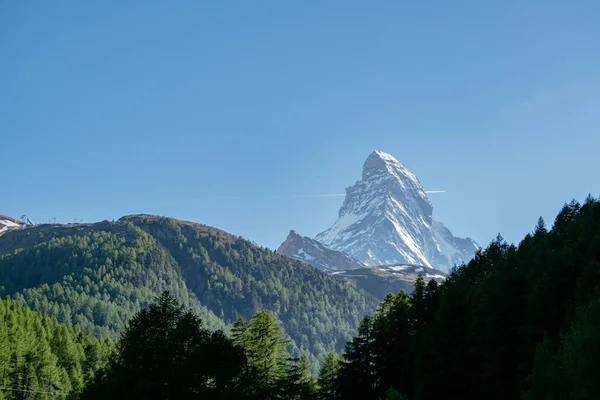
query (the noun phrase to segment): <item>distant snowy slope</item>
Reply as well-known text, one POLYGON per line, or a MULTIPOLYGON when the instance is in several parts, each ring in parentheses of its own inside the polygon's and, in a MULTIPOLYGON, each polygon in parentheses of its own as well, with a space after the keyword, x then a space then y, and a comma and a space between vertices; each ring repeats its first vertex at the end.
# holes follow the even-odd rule
POLYGON ((337 221, 328 229, 317 235, 314 239, 329 248, 343 252, 367 265, 398 264, 415 264, 447 271, 453 266, 466 262, 472 258, 478 246, 473 240, 454 237, 446 227, 432 218, 433 207, 417 177, 389 154, 376 150, 368 157, 363 166, 362 179, 346 190, 346 196, 337 221))
POLYGON ((4 216, 0 214, 0 236, 9 230, 16 228, 20 228, 20 224, 15 220, 9 217, 4 216))

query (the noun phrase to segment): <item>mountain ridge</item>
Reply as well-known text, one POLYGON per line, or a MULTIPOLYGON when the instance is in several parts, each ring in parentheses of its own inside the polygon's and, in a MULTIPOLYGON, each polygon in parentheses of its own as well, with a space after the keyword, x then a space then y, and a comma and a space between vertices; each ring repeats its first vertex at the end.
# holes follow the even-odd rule
POLYGON ((319 242, 308 237, 299 235, 296 231, 291 230, 286 239, 277 249, 277 253, 285 255, 309 264, 323 271, 351 269, 364 267, 365 265, 352 257, 342 252, 330 249, 319 242))

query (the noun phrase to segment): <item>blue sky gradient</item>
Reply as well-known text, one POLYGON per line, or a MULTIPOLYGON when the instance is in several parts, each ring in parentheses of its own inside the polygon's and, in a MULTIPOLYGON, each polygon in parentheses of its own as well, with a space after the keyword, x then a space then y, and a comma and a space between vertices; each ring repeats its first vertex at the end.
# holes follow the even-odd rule
POLYGON ((129 213, 154 213, 210 224, 273 248, 282 242, 290 229, 312 236, 335 221, 343 196, 310 196, 341 193, 359 178, 363 161, 375 148, 392 154, 419 177, 426 189, 448 191, 431 195, 435 216, 458 235, 468 235, 485 245, 498 233, 515 242, 533 228, 540 214, 550 223, 565 201, 600 195, 598 152, 600 145, 600 3, 596 1, 503 1, 359 2, 347 1, 274 1, 4 2, 0 7, 0 174, 3 183, 0 199, 0 213, 15 216, 27 214, 40 223, 56 217, 58 221, 114 219, 129 213))

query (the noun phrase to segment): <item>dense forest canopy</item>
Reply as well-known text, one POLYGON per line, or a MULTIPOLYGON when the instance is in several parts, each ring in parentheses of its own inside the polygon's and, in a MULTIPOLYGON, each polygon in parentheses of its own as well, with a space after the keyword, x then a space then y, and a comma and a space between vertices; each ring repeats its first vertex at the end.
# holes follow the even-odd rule
POLYGON ((290 345, 295 356, 308 351, 315 372, 329 351, 340 350, 355 331, 363 316, 375 310, 377 301, 370 295, 304 264, 255 245, 246 240, 207 226, 161 217, 141 215, 125 217, 115 222, 106 221, 98 224, 61 226, 45 225, 7 233, 0 241, 0 295, 7 295, 37 311, 54 316, 61 322, 70 322, 99 337, 117 337, 135 313, 151 304, 157 293, 167 290, 182 304, 195 310, 206 328, 225 330, 240 316, 249 319, 259 310, 268 310, 279 319, 292 340, 290 345))
POLYGON ((565 206, 557 216, 550 231, 540 219, 533 233, 526 236, 519 245, 509 245, 499 237, 467 264, 453 270, 447 280, 438 287, 435 283, 418 281, 412 294, 389 295, 375 313, 362 321, 356 337, 347 345, 339 379, 339 394, 345 399, 376 398, 392 388, 407 395, 409 399, 464 398, 495 399, 600 399, 600 369, 597 362, 600 356, 600 202, 590 197, 582 205, 574 201, 565 206))
POLYGON ((82 389, 85 383, 89 381, 100 368, 104 367, 114 346, 110 340, 96 338, 69 324, 61 324, 54 318, 31 310, 10 299, 0 300, 0 399, 20 399, 33 398, 42 400, 49 399, 66 399, 70 393, 76 393, 82 389))

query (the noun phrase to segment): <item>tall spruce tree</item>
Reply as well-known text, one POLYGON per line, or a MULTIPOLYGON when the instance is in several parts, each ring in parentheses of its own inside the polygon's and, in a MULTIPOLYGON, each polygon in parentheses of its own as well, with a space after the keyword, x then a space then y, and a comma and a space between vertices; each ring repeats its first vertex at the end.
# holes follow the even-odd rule
POLYGON ((245 393, 252 399, 276 399, 285 398, 286 392, 286 382, 292 358, 287 349, 290 342, 277 321, 268 311, 258 311, 248 322, 240 318, 234 326, 233 335, 234 343, 242 348, 246 359, 246 363, 241 373, 240 381, 245 393))
POLYGON ((340 361, 340 356, 334 352, 329 352, 324 361, 323 361, 318 380, 318 400, 336 400, 340 398, 338 383, 338 376, 341 368, 340 361))
POLYGON ((351 341, 347 343, 341 367, 339 385, 341 397, 352 399, 358 394, 367 398, 375 398, 376 380, 373 349, 373 320, 371 316, 366 316, 359 325, 358 334, 351 341))

